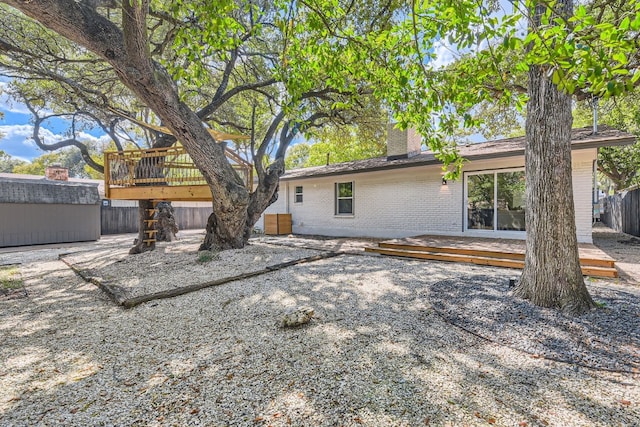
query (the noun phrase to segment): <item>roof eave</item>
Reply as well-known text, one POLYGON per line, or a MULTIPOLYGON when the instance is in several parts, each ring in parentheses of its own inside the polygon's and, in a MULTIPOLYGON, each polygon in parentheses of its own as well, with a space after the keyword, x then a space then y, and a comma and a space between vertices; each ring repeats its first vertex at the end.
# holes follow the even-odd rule
MULTIPOLYGON (((349 175, 387 170, 392 170, 442 164, 438 159, 429 159, 425 160, 393 164, 386 164, 367 168, 348 170, 329 171, 325 173, 321 172, 308 175, 295 176, 289 177, 284 176, 279 179, 284 182, 305 179, 320 178, 334 176, 349 175)), ((626 135, 619 137, 605 137, 598 139, 591 139, 583 141, 578 140, 572 142, 572 151, 597 148, 604 146, 618 146, 635 144, 636 139, 633 135, 626 135)), ((524 149, 518 149, 509 151, 463 156, 468 160, 484 160, 520 156, 524 156, 524 149)))

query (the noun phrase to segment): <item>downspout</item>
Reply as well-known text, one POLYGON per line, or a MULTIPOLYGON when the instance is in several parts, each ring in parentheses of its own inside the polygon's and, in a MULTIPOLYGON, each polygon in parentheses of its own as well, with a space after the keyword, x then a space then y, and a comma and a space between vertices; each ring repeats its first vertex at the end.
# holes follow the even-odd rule
MULTIPOLYGON (((596 149, 596 158, 593 162, 593 183, 592 206, 592 223, 595 223, 600 217, 600 210, 598 192, 597 165, 597 153, 598 149, 596 149)), ((595 136, 598 132, 598 116, 599 98, 595 95, 592 100, 593 116, 593 133, 595 136)))
POLYGON ((593 162, 593 184, 592 207, 592 224, 600 220, 602 212, 601 211, 602 205, 600 204, 599 195, 598 181, 597 176, 597 158, 593 162))
POLYGON ((290 199, 289 190, 289 182, 286 182, 285 185, 285 195, 286 193, 285 202, 285 213, 289 214, 290 213, 290 202, 289 197, 290 199))

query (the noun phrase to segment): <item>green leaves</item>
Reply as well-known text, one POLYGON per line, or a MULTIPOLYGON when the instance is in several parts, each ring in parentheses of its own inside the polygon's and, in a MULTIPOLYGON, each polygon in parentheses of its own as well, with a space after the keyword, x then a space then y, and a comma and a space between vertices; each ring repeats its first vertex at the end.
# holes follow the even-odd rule
POLYGON ((176 81, 185 81, 188 85, 200 86, 208 84, 209 64, 227 60, 230 51, 238 47, 246 35, 261 31, 261 25, 247 26, 240 20, 245 14, 257 12, 255 5, 239 3, 232 0, 224 0, 209 2, 201 0, 195 1, 178 0, 170 2, 156 2, 155 6, 157 11, 169 14, 176 24, 174 30, 171 56, 163 58, 162 62, 176 81))
POLYGON ((639 4, 636 0, 624 4, 621 9, 619 5, 611 5, 612 9, 607 9, 607 5, 595 4, 591 10, 582 5, 578 6, 566 23, 557 20, 552 24, 544 25, 534 31, 530 31, 525 41, 529 46, 530 50, 526 58, 529 63, 538 65, 551 64, 559 71, 553 74, 553 82, 563 89, 571 93, 578 89, 604 96, 616 96, 634 87, 630 80, 634 74, 631 58, 637 58, 640 45, 633 31, 628 31, 635 26, 640 26, 639 4))

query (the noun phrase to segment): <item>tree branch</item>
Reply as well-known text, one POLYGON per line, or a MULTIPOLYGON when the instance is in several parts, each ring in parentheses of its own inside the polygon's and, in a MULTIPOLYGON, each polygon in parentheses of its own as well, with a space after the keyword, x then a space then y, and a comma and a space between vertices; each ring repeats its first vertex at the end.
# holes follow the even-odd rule
POLYGON ((268 80, 234 87, 229 91, 218 96, 214 95, 212 102, 207 105, 197 112, 198 117, 205 121, 210 119, 210 116, 222 105, 234 96, 242 92, 259 89, 276 83, 276 79, 268 79, 268 80))
POLYGON ((60 116, 58 115, 53 115, 42 117, 40 117, 29 101, 25 99, 25 104, 34 117, 34 125, 32 138, 38 147, 46 151, 54 151, 63 148, 72 146, 77 148, 80 152, 84 161, 88 166, 101 173, 104 173, 104 166, 99 164, 93 160, 86 145, 75 138, 75 126, 73 129, 73 137, 53 144, 46 144, 40 137, 39 132, 42 122, 50 118, 60 116))
MULTIPOLYGON (((275 133, 285 116, 285 112, 281 110, 273 119, 262 140, 262 142, 258 148, 257 153, 253 157, 254 165, 256 169, 257 174, 260 180, 263 180, 264 172, 263 159, 265 155, 267 148, 275 133)), ((252 146, 252 153, 254 150, 252 146)))

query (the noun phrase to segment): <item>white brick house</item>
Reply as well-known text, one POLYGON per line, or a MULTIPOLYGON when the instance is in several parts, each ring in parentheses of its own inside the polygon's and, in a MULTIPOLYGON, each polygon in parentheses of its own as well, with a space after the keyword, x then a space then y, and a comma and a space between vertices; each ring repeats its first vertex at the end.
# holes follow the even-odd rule
MULTIPOLYGON (((514 238, 525 239, 524 208, 524 138, 514 138, 460 147, 460 154, 467 159, 460 180, 445 182, 440 162, 431 153, 416 151, 416 143, 413 134, 390 132, 389 157, 364 160, 289 171, 281 178, 279 198, 265 213, 291 213, 294 233, 333 236, 395 238, 426 234, 439 235, 514 238)), ((593 189, 598 146, 633 144, 634 136, 611 129, 603 129, 595 136, 590 129, 578 129, 573 131, 572 150, 573 185, 578 242, 591 243, 593 189)))

